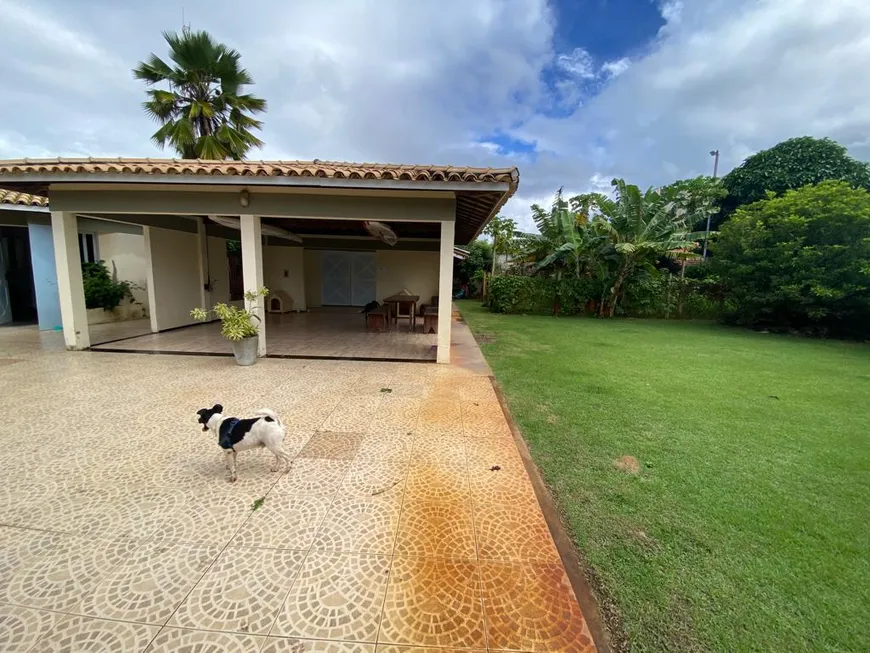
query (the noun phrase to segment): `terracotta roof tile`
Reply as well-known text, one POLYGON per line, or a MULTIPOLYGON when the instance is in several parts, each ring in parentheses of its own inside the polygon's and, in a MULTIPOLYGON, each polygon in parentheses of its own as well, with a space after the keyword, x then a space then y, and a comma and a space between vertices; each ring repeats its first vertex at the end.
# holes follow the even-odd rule
POLYGON ((44 207, 48 207, 48 198, 42 196, 8 190, 0 189, 0 204, 4 204, 25 206, 44 207))
POLYGON ((474 183, 495 182, 507 182, 514 188, 518 180, 517 168, 481 168, 446 166, 339 162, 331 161, 233 161, 119 158, 115 159, 70 159, 58 158, 54 159, 31 159, 0 161, 0 174, 26 175, 31 174, 98 174, 241 176, 295 177, 314 177, 344 179, 402 180, 413 181, 445 181, 474 183))

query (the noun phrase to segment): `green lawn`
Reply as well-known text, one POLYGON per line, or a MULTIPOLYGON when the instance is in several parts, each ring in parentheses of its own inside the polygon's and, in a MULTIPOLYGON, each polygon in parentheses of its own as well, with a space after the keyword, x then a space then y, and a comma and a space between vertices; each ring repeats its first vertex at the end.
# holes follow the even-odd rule
POLYGON ((459 307, 475 334, 492 336, 482 348, 585 560, 594 571, 600 603, 616 605, 607 620, 633 651, 870 651, 870 345, 792 338, 698 323, 493 315, 468 300, 459 307), (627 454, 641 461, 637 475, 614 468, 614 461, 627 454))

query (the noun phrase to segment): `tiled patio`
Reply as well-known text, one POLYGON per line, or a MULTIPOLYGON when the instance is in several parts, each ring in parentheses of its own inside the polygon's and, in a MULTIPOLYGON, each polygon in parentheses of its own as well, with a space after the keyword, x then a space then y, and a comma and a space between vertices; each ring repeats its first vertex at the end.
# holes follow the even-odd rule
MULTIPOLYGON (((364 315, 354 312, 322 312, 279 314, 267 314, 267 347, 269 355, 287 357, 330 358, 345 358, 361 360, 435 361, 437 335, 422 333, 422 322, 418 321, 416 331, 412 333, 406 320, 402 321, 389 332, 375 333, 366 331, 364 315)), ((95 346, 95 350, 112 351, 138 351, 211 354, 216 353, 228 354, 231 350, 227 342, 220 334, 220 324, 215 322, 156 334, 149 334, 95 346)))
POLYGON ((252 368, 237 367, 225 358, 63 352, 54 334, 0 328, 0 410, 5 422, 0 434, 6 463, 0 494, 0 651, 228 651, 352 653, 435 653, 495 651, 593 651, 594 646, 489 378, 464 367, 343 361, 261 360, 252 368), (286 448, 295 459, 288 473, 269 473, 270 458, 259 451, 239 454, 239 482, 230 485, 216 441, 195 424, 194 410, 218 401, 236 416, 271 406, 287 424, 286 448))

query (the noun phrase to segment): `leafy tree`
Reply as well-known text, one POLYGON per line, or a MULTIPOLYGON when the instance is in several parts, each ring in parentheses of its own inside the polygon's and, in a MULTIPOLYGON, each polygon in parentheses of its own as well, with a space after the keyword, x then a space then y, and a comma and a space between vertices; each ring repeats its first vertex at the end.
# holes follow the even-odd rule
POLYGON ((477 280, 481 272, 491 268, 493 255, 492 252, 492 245, 488 242, 482 239, 478 239, 469 244, 468 249, 469 253, 468 257, 456 266, 455 279, 460 285, 467 285, 477 280))
POLYGON ((854 189, 845 181, 827 181, 814 186, 809 186, 741 208, 722 228, 715 245, 715 268, 739 307, 730 317, 734 322, 758 328, 806 330, 820 334, 870 338, 870 193, 863 189, 854 189))
POLYGON ((252 77, 240 64, 240 55, 237 51, 217 42, 206 31, 192 31, 186 28, 180 33, 163 32, 163 36, 169 47, 169 56, 174 65, 170 65, 153 53, 132 71, 135 78, 142 80, 150 87, 165 83, 169 88, 150 88, 147 92, 149 99, 143 103, 144 110, 162 126, 152 136, 153 141, 162 148, 169 144, 183 158, 222 159, 242 160, 251 148, 264 145, 253 133, 262 128, 262 122, 252 116, 266 111, 266 101, 243 91, 243 87, 253 83, 252 77))
POLYGON ((484 233, 492 239, 492 251, 493 255, 492 264, 492 273, 495 274, 498 256, 510 255, 516 253, 517 249, 516 237, 517 229, 516 223, 513 219, 503 217, 499 215, 492 219, 485 228, 484 233))
POLYGON ((870 168, 867 163, 858 161, 849 156, 845 147, 828 138, 818 139, 806 136, 786 140, 773 147, 751 156, 723 178, 723 184, 728 194, 722 203, 722 213, 719 219, 720 223, 739 207, 765 198, 768 190, 778 195, 787 191, 828 180, 844 180, 854 187, 870 188, 870 168))
POLYGON ((669 201, 675 202, 679 211, 684 212, 696 219, 695 223, 690 225, 694 229, 700 231, 706 228, 707 217, 715 216, 720 210, 720 202, 726 197, 727 192, 721 180, 706 176, 701 176, 690 179, 679 180, 659 189, 660 194, 669 201))

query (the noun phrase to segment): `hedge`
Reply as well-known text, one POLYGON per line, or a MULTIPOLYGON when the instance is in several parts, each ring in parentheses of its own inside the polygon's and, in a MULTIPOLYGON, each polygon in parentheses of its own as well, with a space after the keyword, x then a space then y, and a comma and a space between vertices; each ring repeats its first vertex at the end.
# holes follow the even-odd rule
POLYGON ((594 281, 573 279, 557 280, 539 277, 503 275, 491 278, 488 288, 488 301, 491 312, 503 313, 549 314, 553 312, 555 302, 558 298, 558 314, 573 315, 583 313, 589 300, 597 296, 593 289, 594 281))

